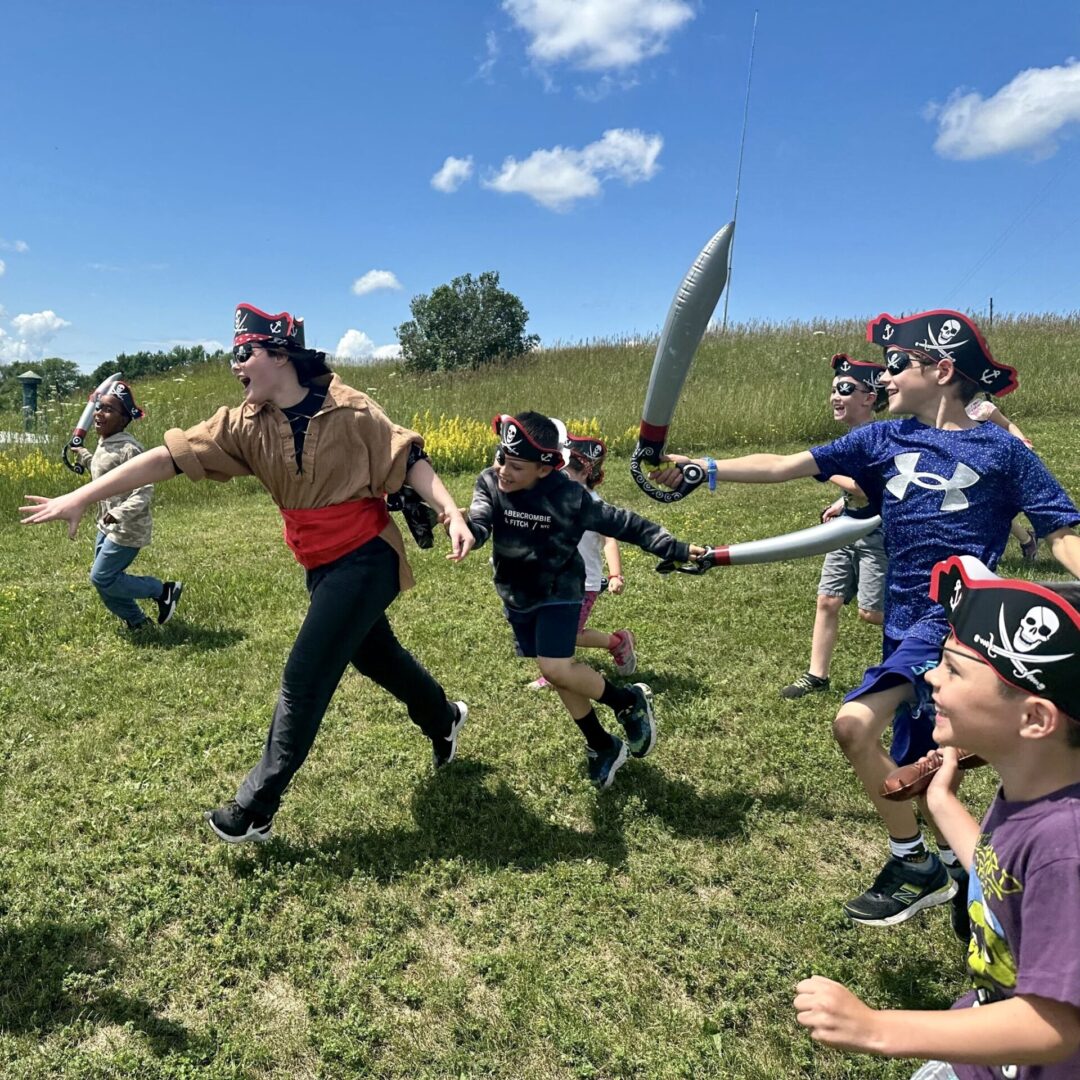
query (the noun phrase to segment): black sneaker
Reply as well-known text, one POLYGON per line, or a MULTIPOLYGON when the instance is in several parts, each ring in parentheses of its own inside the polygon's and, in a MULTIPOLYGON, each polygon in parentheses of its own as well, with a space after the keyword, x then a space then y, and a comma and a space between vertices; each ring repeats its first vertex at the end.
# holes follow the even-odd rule
POLYGON ((828 677, 821 678, 807 672, 800 676, 791 684, 781 689, 781 695, 786 699, 797 699, 815 692, 829 690, 830 681, 828 677))
POLYGON ((627 744, 622 740, 612 735, 610 748, 598 751, 590 747, 587 748, 587 771, 590 782, 599 789, 603 790, 610 786, 618 770, 627 760, 627 744))
POLYGON ((468 705, 463 701, 458 701, 451 704, 457 715, 451 725, 449 734, 444 737, 438 737, 432 738, 432 751, 433 769, 438 770, 448 764, 454 759, 456 752, 458 735, 466 722, 468 714, 468 705))
POLYGON ((161 597, 157 599, 158 611, 158 617, 157 621, 159 625, 165 624, 173 615, 180 599, 183 588, 183 581, 170 581, 164 583, 161 597))
POLYGON ((936 855, 930 855, 931 865, 927 870, 916 870, 910 862, 892 856, 867 891, 843 905, 845 913, 854 921, 871 926, 891 926, 904 922, 919 911, 949 901, 955 893, 957 887, 936 855))
POLYGON ((968 891, 969 875, 959 863, 954 866, 946 868, 950 878, 957 884, 957 890, 951 900, 950 921, 954 933, 960 941, 966 944, 971 938, 971 928, 968 910, 968 891))
POLYGON ((617 713, 617 717, 627 736, 627 741, 631 755, 637 758, 643 758, 650 753, 656 743, 657 726, 652 706, 652 693, 650 687, 643 683, 637 683, 628 688, 635 697, 635 704, 617 713))
POLYGON ((204 817, 212 830, 220 839, 228 843, 237 844, 248 842, 264 842, 270 839, 272 824, 272 816, 261 815, 252 810, 242 808, 235 800, 230 800, 227 804, 214 810, 205 812, 204 817))

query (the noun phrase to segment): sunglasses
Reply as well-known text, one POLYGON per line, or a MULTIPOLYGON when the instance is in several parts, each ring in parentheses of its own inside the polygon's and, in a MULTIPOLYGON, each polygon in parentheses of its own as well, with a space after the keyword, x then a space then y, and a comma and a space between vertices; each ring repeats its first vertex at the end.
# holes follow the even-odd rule
POLYGON ((890 375, 897 375, 908 369, 913 362, 923 366, 934 366, 937 362, 904 350, 894 348, 887 351, 885 358, 885 367, 890 375))

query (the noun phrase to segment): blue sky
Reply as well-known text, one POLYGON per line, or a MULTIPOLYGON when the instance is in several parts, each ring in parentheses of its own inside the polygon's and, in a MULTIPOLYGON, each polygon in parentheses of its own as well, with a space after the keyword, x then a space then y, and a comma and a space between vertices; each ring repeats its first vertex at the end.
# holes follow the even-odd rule
POLYGON ((1021 312, 1076 311, 1080 230, 1076 146, 1080 115, 1080 5, 1071 2, 930 4, 748 3, 705 0, 502 0, 321 2, 9 0, 0 16, 0 362, 60 355, 89 369, 123 351, 230 342, 232 308, 240 300, 306 317, 309 345, 356 357, 391 354, 411 298, 466 272, 499 271, 503 286, 521 297, 544 344, 658 332, 680 278, 711 234, 731 218, 753 11, 760 12, 730 298, 732 320, 867 316, 937 307, 1021 312))

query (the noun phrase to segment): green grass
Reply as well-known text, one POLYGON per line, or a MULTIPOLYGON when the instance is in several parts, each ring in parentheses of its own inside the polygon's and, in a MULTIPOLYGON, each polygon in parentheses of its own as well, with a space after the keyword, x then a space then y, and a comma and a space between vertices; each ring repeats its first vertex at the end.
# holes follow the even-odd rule
MULTIPOLYGON (((584 783, 581 739, 553 696, 523 689, 533 672, 514 656, 482 551, 459 566, 409 547, 419 584, 391 608, 397 633, 471 710, 456 763, 433 778, 428 747, 400 706, 352 672, 343 679, 310 758, 290 789, 268 846, 234 851, 210 837, 200 811, 227 798, 260 752, 284 660, 306 605, 301 573, 281 541, 279 515, 253 483, 190 485, 183 477, 157 490, 154 541, 134 567, 188 582, 179 616, 160 633, 135 642, 121 635, 87 583, 93 530, 85 523, 74 545, 54 526, 29 531, 13 523, 18 484, 0 492, 0 716, 0 1074, 6 1077, 273 1078, 300 1077, 907 1078, 913 1064, 854 1057, 811 1045, 790 1008, 795 981, 814 970, 844 981, 876 1006, 944 1008, 964 987, 963 956, 940 909, 890 932, 854 928, 839 904, 869 883, 884 857, 881 830, 828 731, 842 688, 852 686, 879 649, 880 635, 845 611, 830 694, 786 704, 777 689, 806 665, 819 560, 714 571, 703 579, 656 576, 650 556, 626 549, 627 594, 597 603, 593 626, 633 626, 661 720, 661 742, 648 761, 628 764, 607 793, 584 783)), ((569 353, 532 361, 550 375, 533 401, 522 373, 450 381, 424 398, 417 382, 352 374, 353 385, 377 387, 392 416, 424 410, 480 415, 527 404, 570 413, 573 370, 586 370, 604 423, 632 424, 649 364, 643 346, 600 361, 569 353)), ((780 532, 810 523, 827 497, 814 481, 764 488, 731 486, 666 508, 643 502, 622 459, 611 462, 605 497, 658 517, 683 538, 721 543, 780 532)), ((144 441, 236 395, 223 373, 194 371, 187 385, 165 383, 144 441)), ((1073 420, 1051 403, 1025 413, 1012 410, 1071 494, 1080 493, 1073 420)), ((760 445, 792 451, 825 434, 820 356, 814 358, 805 401, 794 383, 747 378, 746 387, 787 386, 786 408, 809 419, 795 442, 761 433, 760 445)), ((740 419, 719 377, 685 398, 678 418, 693 443, 740 419)), ((979 813, 994 788, 985 770, 965 781, 964 796, 979 813)), ((449 479, 460 502, 469 496, 471 477, 449 479)), ((764 358, 773 348, 748 339, 744 352, 764 358)), ((1002 567, 1022 574, 1014 547, 1002 567)))

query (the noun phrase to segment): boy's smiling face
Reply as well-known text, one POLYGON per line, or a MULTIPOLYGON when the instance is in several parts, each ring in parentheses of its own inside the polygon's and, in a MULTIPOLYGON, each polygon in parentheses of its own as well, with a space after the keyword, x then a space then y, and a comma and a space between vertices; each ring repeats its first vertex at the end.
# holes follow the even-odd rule
POLYGON ((896 354, 891 353, 886 356, 886 371, 879 377, 888 397, 888 410, 890 414, 916 414, 941 399, 942 385, 940 379, 940 363, 926 361, 911 356, 906 366, 900 371, 891 370, 888 365, 896 354))
POLYGON ((834 377, 829 398, 833 419, 850 427, 859 426, 871 420, 876 399, 876 391, 867 388, 865 384, 846 375, 834 377), (855 387, 845 395, 840 392, 848 387, 855 387))
POLYGON ((530 489, 541 479, 549 474, 552 470, 550 466, 511 457, 504 454, 501 464, 497 460, 495 466, 497 482, 500 491, 508 493, 530 489))
POLYGON ((119 398, 111 394, 105 394, 100 398, 95 407, 93 418, 94 429, 99 438, 107 438, 123 430, 129 422, 130 418, 125 411, 119 398))

